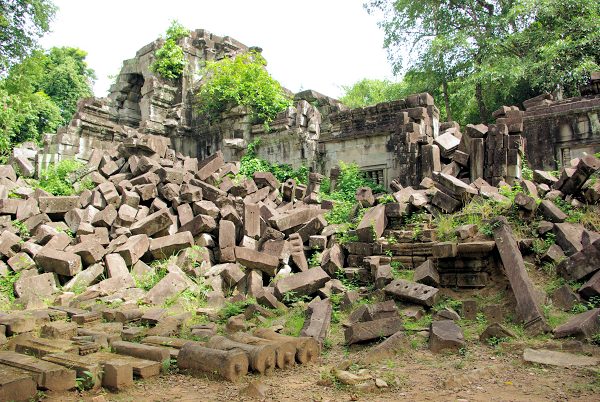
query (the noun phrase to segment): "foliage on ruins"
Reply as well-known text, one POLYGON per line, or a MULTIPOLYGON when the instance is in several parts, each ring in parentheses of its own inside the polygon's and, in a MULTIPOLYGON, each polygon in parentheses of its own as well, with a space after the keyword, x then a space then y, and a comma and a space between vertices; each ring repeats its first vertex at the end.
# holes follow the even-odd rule
POLYGON ((189 35, 189 31, 177 21, 173 20, 166 32, 166 36, 164 44, 155 53, 155 61, 151 64, 150 69, 164 78, 171 79, 178 79, 183 73, 186 63, 183 49, 177 43, 178 40, 189 35))
POLYGON ((234 106, 245 106, 249 108, 255 122, 268 124, 274 119, 276 115, 287 107, 291 105, 291 100, 285 93, 279 82, 272 78, 266 69, 266 61, 259 52, 251 51, 246 53, 240 54, 233 58, 227 58, 217 61, 208 61, 205 70, 205 77, 197 94, 198 110, 210 121, 217 119, 224 112, 234 106))
POLYGON ((464 123, 488 121, 493 111, 503 104, 517 104, 543 91, 562 90, 567 97, 577 94, 578 88, 600 64, 600 35, 596 25, 600 15, 600 6, 594 0, 540 1, 518 0, 504 2, 491 0, 451 2, 428 1, 416 2, 408 1, 370 0, 367 5, 368 11, 381 18, 380 24, 385 34, 384 44, 395 73, 405 73, 402 84, 413 87, 410 92, 428 92, 438 99, 443 99, 439 106, 443 118, 464 123), (410 53, 406 53, 406 44, 411 46, 410 53))
POLYGON ((66 196, 78 194, 82 190, 86 188, 93 188, 94 184, 88 180, 81 181, 76 188, 74 184, 85 172, 85 164, 79 161, 72 159, 63 159, 62 161, 51 165, 47 168, 42 170, 39 175, 39 180, 29 179, 30 183, 35 187, 39 188, 55 196, 66 196))
POLYGON ((248 177, 252 177, 255 172, 271 172, 280 182, 284 182, 289 179, 293 179, 299 183, 306 184, 307 182, 309 169, 305 166, 301 166, 294 170, 289 164, 273 164, 265 160, 258 157, 256 151, 260 144, 260 140, 256 140, 249 144, 245 155, 241 158, 241 162, 239 174, 248 177))
POLYGON ((51 0, 0 0, 0 73, 4 73, 13 65, 24 59, 27 56, 36 48, 38 39, 45 33, 49 31, 51 22, 56 12, 56 7, 51 0))
POLYGON ((6 153, 13 145, 26 141, 40 141, 42 134, 55 132, 58 127, 68 123, 76 110, 78 100, 92 95, 92 82, 95 77, 94 72, 85 62, 86 52, 78 48, 63 47, 53 48, 46 52, 34 51, 33 54, 11 68, 6 78, 0 80, 0 102, 4 107, 0 108, 0 153, 6 153))

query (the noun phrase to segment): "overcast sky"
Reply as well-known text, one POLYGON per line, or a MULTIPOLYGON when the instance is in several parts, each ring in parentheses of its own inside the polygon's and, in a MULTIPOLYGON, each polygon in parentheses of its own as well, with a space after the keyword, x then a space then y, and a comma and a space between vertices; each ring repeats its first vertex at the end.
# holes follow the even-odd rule
POLYGON ((62 46, 78 47, 88 52, 88 64, 96 71, 97 79, 94 89, 97 96, 105 96, 112 80, 107 77, 118 73, 123 60, 134 57, 136 51, 165 32, 171 20, 176 19, 190 29, 202 28, 221 36, 228 35, 249 46, 261 46, 268 63, 268 70, 282 85, 295 92, 304 89, 313 89, 334 97, 341 96, 341 85, 349 85, 363 78, 393 78, 385 52, 382 48, 383 36, 375 18, 367 14, 362 5, 365 0, 305 0, 299 1, 247 0, 53 0, 59 9, 50 33, 40 40, 43 47, 62 46))

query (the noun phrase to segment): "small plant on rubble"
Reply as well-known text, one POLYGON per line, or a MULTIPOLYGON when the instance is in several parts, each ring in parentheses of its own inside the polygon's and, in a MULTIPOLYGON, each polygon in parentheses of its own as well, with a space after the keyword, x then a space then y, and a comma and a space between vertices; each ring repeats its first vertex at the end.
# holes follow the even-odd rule
POLYGON ((72 159, 65 159, 41 171, 39 175, 39 181, 30 180, 31 184, 55 196, 64 196, 75 195, 77 192, 73 185, 72 177, 78 177, 84 170, 85 166, 82 162, 72 159))
POLYGON ((182 74, 186 65, 186 62, 183 50, 177 43, 178 40, 190 34, 189 31, 179 23, 173 19, 169 28, 167 29, 165 42, 162 47, 155 51, 155 61, 151 64, 150 69, 161 76, 168 79, 178 79, 182 74))

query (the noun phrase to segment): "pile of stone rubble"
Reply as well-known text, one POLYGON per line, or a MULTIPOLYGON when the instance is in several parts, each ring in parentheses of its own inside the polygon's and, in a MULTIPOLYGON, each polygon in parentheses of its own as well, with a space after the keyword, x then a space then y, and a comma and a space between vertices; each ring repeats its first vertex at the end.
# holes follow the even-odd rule
MULTIPOLYGON (((73 178, 76 186, 87 179, 96 186, 76 196, 53 196, 19 178, 11 166, 0 166, 0 276, 20 274, 14 285, 15 303, 23 309, 0 314, 0 344, 7 343, 11 351, 0 352, 0 399, 28 399, 37 389, 65 390, 76 386, 76 378, 87 380, 89 388, 100 385, 119 390, 131 384, 132 378, 155 376, 173 359, 183 369, 215 373, 234 381, 251 370, 262 373, 316 360, 329 329, 332 312, 331 294, 342 294, 342 306, 350 307, 361 298, 369 295, 382 301, 353 310, 344 326, 347 345, 381 339, 402 332, 404 320, 417 319, 437 302, 440 287, 477 288, 488 286, 494 276, 506 277, 515 296, 517 317, 533 334, 550 330, 540 309, 540 299, 528 277, 522 254, 532 248, 531 239, 516 240, 504 218, 492 222, 493 238, 479 232, 473 224, 457 228, 457 241, 437 242, 434 228, 404 228, 404 219, 418 211, 433 215, 455 210, 475 197, 506 201, 497 188, 505 183, 500 179, 492 186, 483 180, 484 172, 471 185, 460 179, 460 141, 443 152, 457 164, 454 172, 434 172, 416 188, 395 186, 394 201, 385 203, 367 188, 357 190, 357 203, 367 210, 354 232, 345 234, 354 240, 340 244, 340 226, 329 225, 323 216, 333 205, 318 198, 322 175, 311 173, 306 187, 291 180, 280 184, 271 173, 257 172, 252 178, 234 179, 240 163, 225 163, 220 151, 201 162, 170 150, 168 137, 135 134, 111 151, 94 150, 84 171, 73 178), (193 314, 169 307, 185 292, 206 297, 208 307, 198 308, 195 313, 217 322, 219 308, 254 297, 257 304, 226 320, 224 336, 218 336, 216 323, 195 324, 188 329, 203 342, 184 339, 181 332, 193 314), (300 337, 283 336, 272 329, 251 328, 290 301, 308 298, 306 318, 300 337), (414 281, 393 278, 393 262, 415 269, 414 281), (347 290, 340 278, 374 288, 372 294, 347 290), (320 266, 309 267, 308 259, 317 250, 322 251, 320 266), (156 260, 166 260, 166 273, 157 272, 156 260), (413 306, 399 311, 396 300, 413 306), (99 350, 109 345, 116 354, 99 350)), ((518 180, 524 191, 515 197, 514 206, 525 220, 540 216, 539 234, 554 233, 556 242, 541 259, 556 262, 558 273, 567 280, 586 282, 575 295, 566 285, 557 291, 556 300, 566 308, 581 299, 600 295, 600 234, 564 221, 568 218, 552 201, 559 198, 577 208, 584 203, 596 203, 600 197, 599 183, 589 178, 600 168, 600 160, 587 155, 563 169, 558 179, 543 171, 534 171, 534 181, 518 180)), ((456 322, 461 316, 450 308, 438 311, 429 331, 430 349, 435 352, 463 347, 464 337, 456 322)), ((599 308, 579 315, 555 330, 555 335, 588 338, 599 330, 599 308)), ((485 336, 507 335, 499 311, 483 311, 493 324, 485 336)), ((466 318, 474 318, 479 306, 467 300, 461 313, 466 318)), ((512 141, 501 151, 508 156, 512 141)), ((499 177, 491 171, 492 182, 499 177)))

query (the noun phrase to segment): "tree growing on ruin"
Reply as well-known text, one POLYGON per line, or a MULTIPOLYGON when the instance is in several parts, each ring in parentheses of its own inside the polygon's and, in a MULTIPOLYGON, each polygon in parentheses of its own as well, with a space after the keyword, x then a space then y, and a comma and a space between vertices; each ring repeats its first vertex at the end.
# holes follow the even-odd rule
POLYGON ((178 79, 182 75, 186 65, 186 59, 182 48, 177 43, 178 40, 189 35, 189 30, 182 25, 174 19, 166 32, 166 36, 164 44, 155 52, 155 61, 150 65, 150 70, 167 79, 178 79))
POLYGON ((237 105, 246 106, 250 109, 255 122, 269 124, 279 112, 291 105, 291 99, 287 96, 279 83, 269 75, 266 69, 266 61, 259 52, 251 51, 231 58, 225 58, 221 60, 207 62, 204 72, 204 78, 197 95, 198 111, 210 121, 218 118, 220 114, 237 105))

